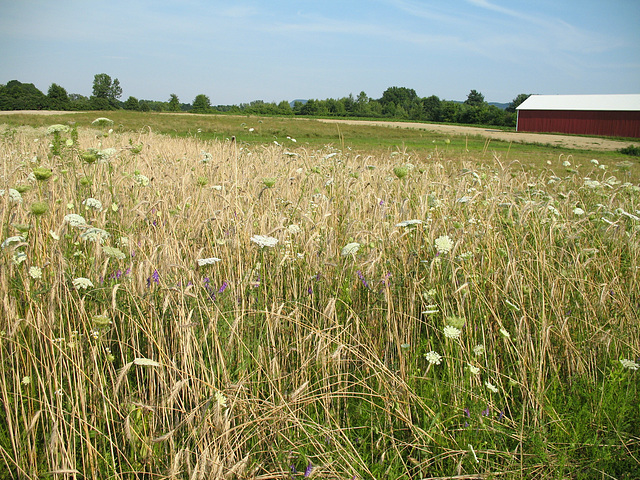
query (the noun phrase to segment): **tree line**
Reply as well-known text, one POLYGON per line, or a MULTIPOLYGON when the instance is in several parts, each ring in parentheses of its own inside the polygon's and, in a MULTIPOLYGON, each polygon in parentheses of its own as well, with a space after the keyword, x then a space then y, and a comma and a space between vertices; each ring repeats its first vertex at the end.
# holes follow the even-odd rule
POLYGON ((170 94, 168 101, 143 100, 131 96, 121 102, 122 90, 118 78, 113 79, 104 73, 94 75, 92 95, 88 97, 77 94, 70 94, 60 85, 52 83, 46 95, 30 83, 22 83, 16 80, 9 81, 6 85, 0 85, 0 110, 107 110, 122 109, 136 111, 156 111, 206 113, 228 113, 266 115, 283 115, 381 118, 448 123, 479 124, 503 126, 515 126, 515 108, 527 98, 529 94, 520 94, 504 109, 488 104, 481 93, 475 90, 470 91, 465 101, 461 102, 442 100, 436 96, 419 97, 414 89, 394 86, 385 90, 381 98, 375 100, 362 91, 356 98, 352 94, 338 99, 312 99, 290 103, 284 100, 278 103, 259 100, 237 105, 212 105, 209 97, 203 94, 197 95, 191 104, 181 102, 176 94, 170 94))

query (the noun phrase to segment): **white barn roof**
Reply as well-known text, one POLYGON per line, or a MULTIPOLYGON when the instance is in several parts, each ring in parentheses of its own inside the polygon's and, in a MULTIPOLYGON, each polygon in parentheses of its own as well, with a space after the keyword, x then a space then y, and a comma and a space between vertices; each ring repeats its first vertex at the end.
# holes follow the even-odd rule
POLYGON ((520 105, 517 108, 517 110, 554 110, 607 111, 640 111, 640 94, 607 94, 605 95, 532 95, 520 105))

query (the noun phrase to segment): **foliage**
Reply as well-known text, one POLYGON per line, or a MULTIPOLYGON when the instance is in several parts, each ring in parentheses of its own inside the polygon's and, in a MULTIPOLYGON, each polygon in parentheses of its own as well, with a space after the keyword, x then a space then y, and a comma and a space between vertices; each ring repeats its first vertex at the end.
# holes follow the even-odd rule
POLYGON ((210 113, 210 105, 211 105, 209 97, 203 94, 200 94, 195 97, 191 111, 194 113, 210 113))
POLYGON ((171 94, 168 103, 168 111, 173 112, 179 112, 180 110, 180 103, 177 95, 175 94, 171 94))
POLYGON ((62 87, 54 83, 52 83, 48 90, 47 96, 49 101, 49 108, 57 110, 65 110, 69 109, 70 105, 70 100, 67 91, 62 87))
POLYGON ((630 146, 623 148, 618 151, 626 155, 636 156, 640 156, 640 146, 631 145, 630 146))
POLYGON ((506 111, 511 113, 515 113, 518 106, 520 105, 527 99, 531 96, 531 94, 527 94, 521 93, 514 98, 507 108, 506 111))
POLYGON ((47 97, 32 84, 28 84, 22 83, 16 80, 11 80, 5 85, 0 86, 0 110, 38 110, 47 108, 49 104, 47 97))
POLYGON ((475 90, 471 90, 467 97, 467 98, 464 103, 469 106, 478 107, 482 106, 485 102, 484 96, 479 92, 475 90))
POLYGON ((104 73, 94 75, 93 88, 93 94, 91 98, 91 104, 93 109, 98 110, 105 110, 119 107, 118 100, 122 94, 122 89, 118 79, 116 78, 112 80, 110 76, 104 73))

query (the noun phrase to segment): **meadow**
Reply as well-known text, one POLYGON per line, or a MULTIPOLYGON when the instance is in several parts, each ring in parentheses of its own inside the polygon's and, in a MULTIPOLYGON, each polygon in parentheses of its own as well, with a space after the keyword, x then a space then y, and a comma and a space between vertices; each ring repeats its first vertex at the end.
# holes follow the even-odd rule
POLYGON ((5 117, 0 131, 2 243, 0 343, 0 479, 291 479, 638 479, 640 475, 640 194, 638 161, 614 152, 569 151, 538 145, 488 143, 481 138, 443 137, 424 131, 322 126, 308 120, 229 117, 169 116, 108 112, 113 121, 95 121, 97 114, 5 117))

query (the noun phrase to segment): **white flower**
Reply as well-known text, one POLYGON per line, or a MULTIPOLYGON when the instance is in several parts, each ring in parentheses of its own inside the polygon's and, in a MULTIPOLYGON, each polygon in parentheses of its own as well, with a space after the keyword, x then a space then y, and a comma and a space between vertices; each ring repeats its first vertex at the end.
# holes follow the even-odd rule
POLYGON ((452 240, 448 235, 444 235, 439 237, 435 240, 435 246, 439 254, 445 254, 449 253, 452 249, 454 245, 452 240))
POLYGON ((582 208, 578 207, 575 207, 573 211, 573 212, 576 216, 580 216, 585 214, 585 212, 582 208))
POLYGON ((72 281, 73 285, 76 290, 85 289, 85 290, 90 287, 94 287, 93 283, 88 278, 80 277, 78 278, 77 278, 72 281))
POLYGON ((590 188, 597 188, 601 186, 601 183, 598 181, 597 180, 585 179, 584 182, 584 186, 590 188))
POLYGON ((215 396, 216 401, 218 405, 219 406, 223 408, 228 406, 226 402, 227 400, 223 393, 219 391, 216 391, 215 396))
POLYGON ((17 235, 19 236, 13 236, 9 237, 5 240, 2 242, 1 247, 3 249, 8 247, 15 243, 20 243, 25 241, 24 237, 17 235))
POLYGON ((103 117, 99 117, 92 121, 92 125, 99 126, 113 125, 114 121, 110 119, 103 117))
POLYGON ((341 252, 341 256, 345 257, 351 255, 355 255, 358 251, 360 247, 360 244, 356 242, 351 242, 344 246, 341 252))
POLYGON ((494 393, 498 393, 498 388, 488 381, 485 381, 485 385, 487 389, 494 393))
POLYGON ((24 385, 29 385, 31 382, 31 378, 28 376, 24 376, 22 379, 21 383, 24 385))
POLYGON ((480 368, 477 367, 470 364, 467 364, 467 368, 472 375, 478 375, 480 372, 480 368))
POLYGON ((123 260, 126 258, 126 254, 116 247, 104 246, 103 248, 103 252, 107 255, 111 257, 113 257, 119 260, 123 260))
POLYGON ((59 124, 55 124, 50 126, 47 128, 47 134, 52 134, 58 132, 65 132, 69 131, 69 127, 67 125, 59 124))
POLYGON ((620 362, 624 368, 636 371, 636 370, 640 369, 640 365, 637 363, 631 360, 627 359, 621 359, 620 362))
POLYGON ((558 216, 560 215, 560 212, 552 205, 548 205, 547 208, 553 215, 558 216))
POLYGON ((42 276, 42 271, 40 267, 36 266, 32 266, 29 270, 29 275, 34 279, 40 279, 42 276))
POLYGON ((146 176, 141 174, 137 174, 132 177, 134 181, 138 184, 142 186, 148 186, 150 182, 149 178, 146 176))
POLYGON ((296 224, 292 224, 287 227, 287 229, 288 233, 293 235, 294 234, 300 233, 302 231, 301 227, 296 224))
POLYGON ((101 244, 104 243, 104 240, 109 238, 110 234, 104 230, 96 227, 90 227, 84 232, 80 235, 82 239, 86 241, 95 242, 99 241, 101 244))
POLYGON ((250 238, 250 240, 260 246, 261 248, 266 247, 273 247, 278 243, 278 239, 270 236, 256 235, 255 235, 250 238))
POLYGON ((58 234, 55 231, 51 230, 49 232, 50 237, 57 241, 61 239, 60 238, 58 234))
POLYGON ((86 198, 82 203, 87 209, 91 208, 95 210, 100 211, 102 210, 102 203, 98 200, 94 198, 86 198))
MULTIPOLYGON (((17 203, 22 203, 22 198, 21 194, 17 190, 10 188, 8 190, 8 194, 10 201, 17 203)), ((5 191, 4 189, 0 189, 0 196, 4 196, 5 195, 5 191)))
POLYGON ((12 260, 14 264, 15 265, 19 265, 25 261, 27 260, 27 254, 21 251, 15 251, 12 260))
POLYGON ((448 325, 444 327, 444 333, 447 338, 453 339, 457 339, 459 338, 461 334, 461 330, 458 328, 454 327, 450 325, 448 325))
POLYGON ((199 266, 203 266, 213 264, 218 262, 222 260, 221 259, 216 257, 208 257, 210 258, 198 259, 197 258, 197 262, 199 266))
POLYGON ((212 154, 203 150, 201 151, 202 159, 202 163, 206 163, 210 162, 213 158, 212 154))
POLYGON ((484 345, 480 344, 478 345, 476 345, 473 349, 473 351, 476 356, 480 356, 484 354, 485 350, 485 349, 484 345))
POLYGON ((596 166, 598 166, 599 165, 599 161, 596 159, 591 159, 590 162, 591 163, 596 166))
POLYGON ((416 219, 412 219, 410 220, 406 220, 399 223, 394 226, 398 227, 409 227, 422 224, 422 220, 416 219))
POLYGON ((424 355, 426 359, 429 363, 431 365, 437 365, 441 364, 442 356, 438 353, 434 351, 430 351, 424 355))
POLYGON ((506 338, 510 338, 510 333, 504 328, 500 328, 500 333, 506 338))
POLYGON ((571 166, 571 163, 570 162, 565 160, 562 165, 565 167, 567 167, 571 166))
POLYGON ((67 214, 64 218, 64 222, 67 223, 73 227, 78 227, 87 225, 86 224, 86 220, 81 216, 77 214, 67 214))

